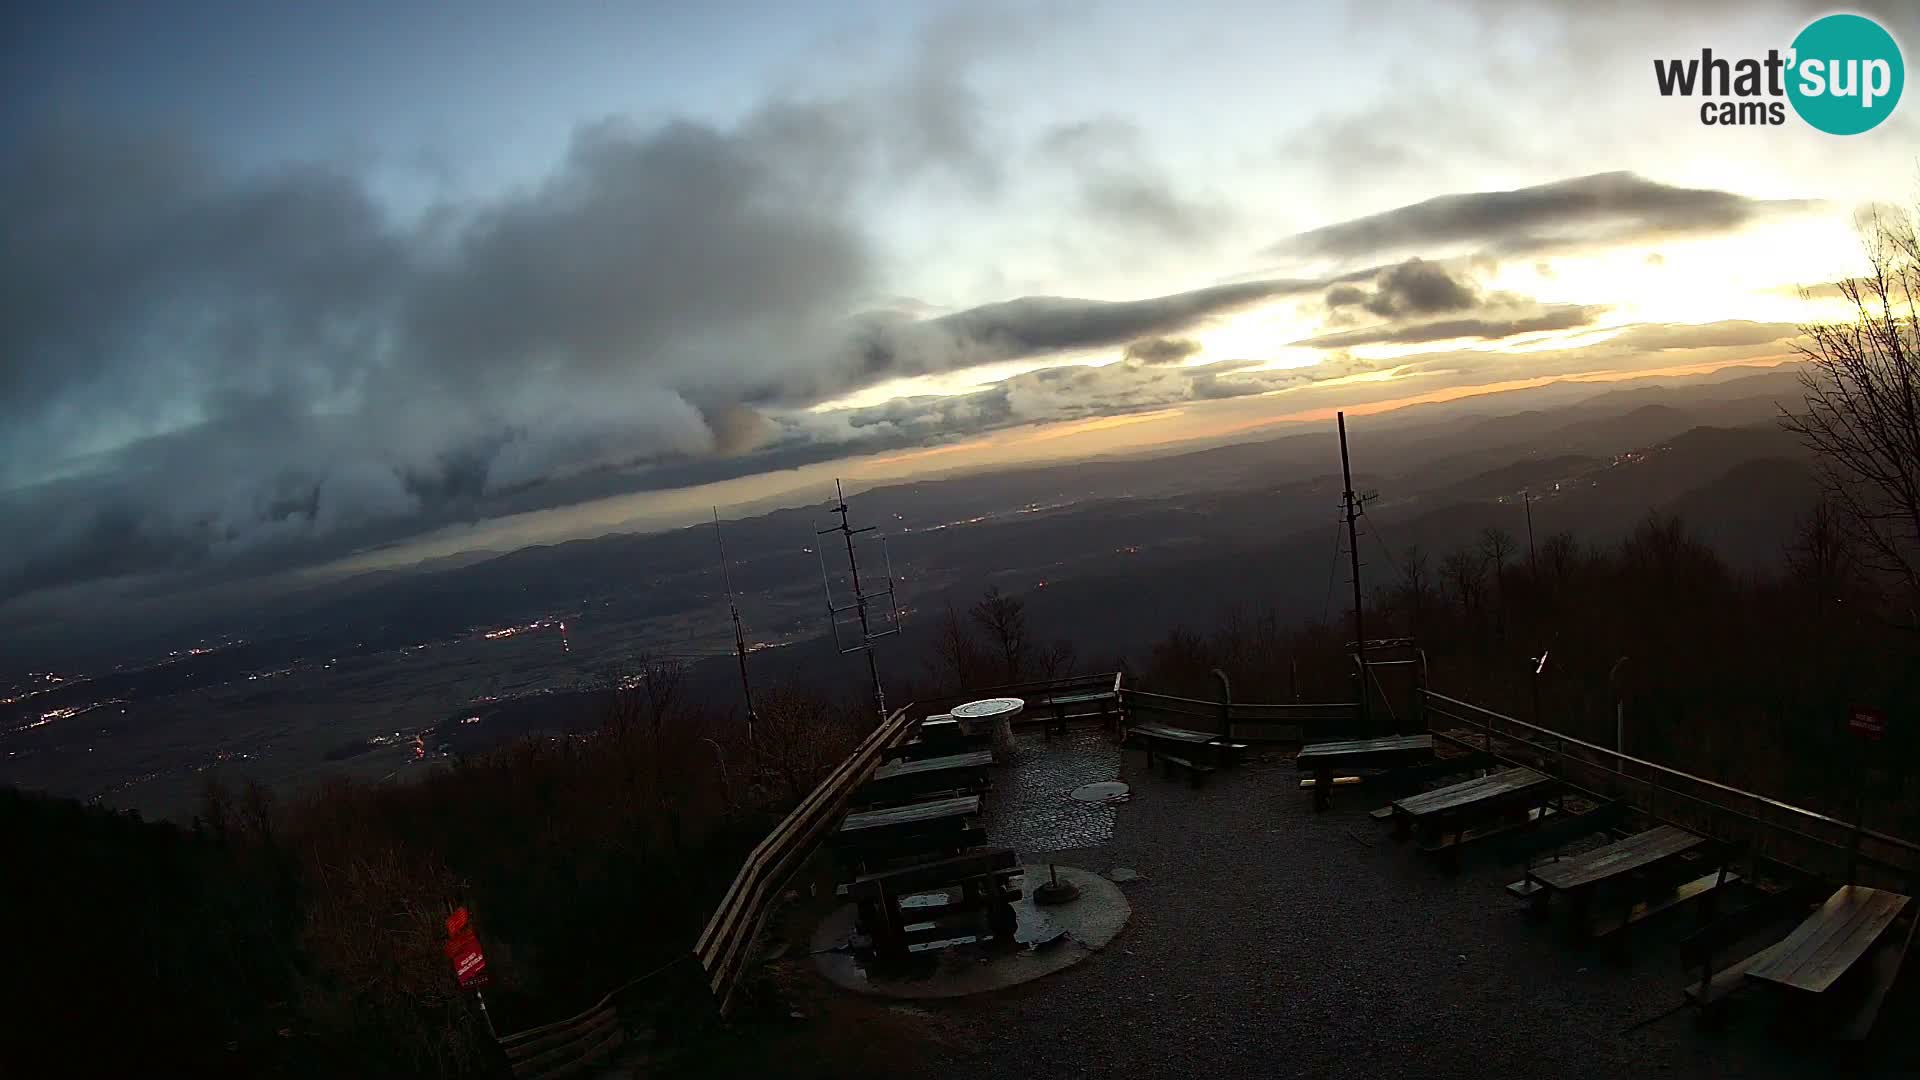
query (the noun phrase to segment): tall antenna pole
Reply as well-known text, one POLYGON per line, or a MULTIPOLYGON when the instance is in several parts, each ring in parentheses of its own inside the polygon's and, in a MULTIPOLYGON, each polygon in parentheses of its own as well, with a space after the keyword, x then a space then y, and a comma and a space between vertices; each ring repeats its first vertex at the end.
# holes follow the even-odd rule
POLYGON ((1533 520, 1531 516, 1531 500, 1530 489, 1523 489, 1523 499, 1529 544, 1529 553, 1530 575, 1538 582, 1537 553, 1534 540, 1533 520))
POLYGON ((1337 414, 1344 484, 1345 513, 1349 543, 1353 594, 1353 618, 1356 654, 1360 680, 1358 698, 1359 718, 1363 728, 1368 727, 1368 683, 1365 657, 1366 641, 1363 628, 1362 589, 1358 551, 1356 522, 1358 514, 1358 502, 1353 487, 1343 410, 1337 414))
POLYGON ((747 648, 743 628, 730 578, 730 569, 724 547, 724 536, 715 506, 713 515, 724 585, 727 595, 734 636, 734 640, 745 709, 748 741, 752 743, 757 718, 745 659, 747 648))
POLYGON ((840 519, 839 524, 816 532, 820 536, 836 532, 842 535, 847 555, 849 576, 853 595, 851 604, 839 605, 834 604, 831 584, 824 560, 824 551, 820 552, 824 588, 826 592, 829 615, 838 645, 839 616, 850 610, 855 612, 860 632, 859 643, 851 647, 841 647, 842 654, 858 650, 865 653, 877 709, 883 720, 888 713, 873 643, 876 639, 899 631, 899 613, 894 601, 893 579, 889 568, 885 588, 868 592, 861 582, 854 542, 855 535, 876 530, 874 525, 856 529, 850 526, 849 512, 841 482, 836 478, 836 504, 832 510, 840 519), (891 609, 892 628, 874 632, 870 611, 870 602, 885 596, 891 609))

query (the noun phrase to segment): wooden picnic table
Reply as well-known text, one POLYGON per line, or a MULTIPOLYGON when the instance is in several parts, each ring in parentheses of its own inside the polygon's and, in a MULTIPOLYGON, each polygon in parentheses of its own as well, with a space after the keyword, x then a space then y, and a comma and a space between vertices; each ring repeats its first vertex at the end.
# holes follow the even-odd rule
POLYGON ((1745 972, 1749 978, 1817 995, 1832 986, 1864 955, 1910 904, 1910 897, 1884 890, 1851 885, 1841 887, 1817 910, 1745 972))
POLYGON ((976 795, 950 797, 900 806, 858 812, 847 815, 839 831, 843 838, 888 831, 910 831, 941 827, 962 828, 966 820, 978 814, 982 800, 976 795))
POLYGON ((1330 806, 1334 768, 1369 768, 1388 767, 1433 758, 1435 742, 1430 734, 1323 742, 1307 745, 1295 756, 1298 769, 1315 771, 1313 788, 1315 809, 1321 812, 1330 806))
POLYGON ((981 750, 913 760, 903 760, 890 763, 877 769, 869 782, 880 782, 952 772, 970 772, 988 768, 992 763, 991 751, 981 750))
POLYGON ((912 798, 915 793, 963 790, 980 791, 986 786, 986 769, 993 764, 991 752, 985 749, 928 757, 898 760, 881 766, 856 794, 856 801, 867 802, 886 799, 912 798))
POLYGON ((1719 888, 1738 882, 1739 876, 1726 871, 1725 851, 1708 838, 1671 825, 1663 824, 1582 855, 1529 867, 1524 881, 1534 888, 1522 891, 1538 910, 1554 892, 1566 894, 1571 910, 1572 929, 1603 937, 1683 904, 1699 903, 1702 921, 1710 917, 1719 888), (1703 852, 1713 852, 1719 857, 1695 867, 1709 869, 1707 874, 1692 873, 1692 880, 1678 884, 1667 870, 1703 852), (1598 893, 1610 895, 1609 910, 1596 920, 1591 915, 1598 893))
POLYGON ((1434 837, 1426 846, 1438 850, 1456 847, 1469 839, 1464 822, 1471 818, 1503 813, 1517 806, 1527 806, 1544 801, 1547 794, 1557 789, 1558 783, 1553 778, 1529 768, 1518 767, 1391 802, 1396 836, 1404 838, 1417 827, 1427 827, 1434 837))
POLYGON ((1661 825, 1579 856, 1530 868, 1527 876, 1549 889, 1562 892, 1575 892, 1587 890, 1605 881, 1678 858, 1709 843, 1707 838, 1670 825, 1661 825))

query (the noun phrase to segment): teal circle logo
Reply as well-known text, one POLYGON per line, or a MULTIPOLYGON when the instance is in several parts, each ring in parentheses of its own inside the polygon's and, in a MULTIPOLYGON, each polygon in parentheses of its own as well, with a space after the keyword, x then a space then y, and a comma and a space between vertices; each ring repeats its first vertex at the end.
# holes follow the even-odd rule
POLYGON ((1882 123, 1898 104, 1904 85, 1904 63, 1898 44, 1886 30, 1870 19, 1851 13, 1824 16, 1805 27, 1792 43, 1788 95, 1794 110, 1810 125, 1828 134, 1849 135, 1864 133, 1882 123))

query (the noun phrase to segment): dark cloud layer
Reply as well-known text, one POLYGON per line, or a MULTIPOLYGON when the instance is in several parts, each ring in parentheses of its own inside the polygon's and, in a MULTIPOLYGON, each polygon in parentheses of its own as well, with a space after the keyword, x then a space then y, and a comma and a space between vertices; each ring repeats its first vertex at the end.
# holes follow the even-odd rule
POLYGON ((1198 342, 1185 338, 1156 337, 1143 339, 1129 343, 1123 354, 1123 359, 1150 364, 1173 364, 1178 363, 1199 352, 1201 347, 1198 342))
POLYGON ((1330 309, 1356 305, 1382 318, 1465 310, 1480 303, 1479 289, 1469 280, 1455 276, 1442 266, 1415 257, 1379 273, 1372 293, 1352 284, 1337 285, 1328 291, 1325 301, 1330 309))
POLYGON ((1527 333, 1573 329, 1591 324, 1607 308, 1587 305, 1555 305, 1535 314, 1501 318, 1477 317, 1380 326, 1321 335, 1294 343, 1315 348, 1347 348, 1364 344, 1392 343, 1403 344, 1463 339, 1501 339, 1527 333))
POLYGON ((1518 254, 1595 242, 1617 243, 1736 228, 1767 213, 1804 207, 1800 202, 1755 200, 1726 191, 1669 186, 1624 171, 1595 174, 1526 188, 1447 195, 1301 233, 1270 248, 1271 254, 1359 257, 1460 245, 1499 254, 1518 254))
POLYGON ((733 126, 600 124, 581 130, 555 174, 535 188, 401 222, 381 210, 362 182, 330 166, 289 166, 264 175, 231 176, 182 139, 73 128, 46 129, 0 164, 0 599, 30 587, 191 565, 210 556, 255 566, 323 557, 450 524, 704 475, 696 463, 751 455, 768 468, 868 445, 878 431, 820 432, 778 414, 893 377, 949 371, 986 361, 1106 348, 1179 332, 1251 303, 1324 289, 1325 281, 1250 281, 1129 302, 1031 296, 925 319, 903 307, 849 320, 860 297, 879 294, 874 247, 851 203, 860 178, 898 176, 902 141, 926 146, 915 167, 979 184, 977 134, 928 95, 888 105, 779 103, 733 126))

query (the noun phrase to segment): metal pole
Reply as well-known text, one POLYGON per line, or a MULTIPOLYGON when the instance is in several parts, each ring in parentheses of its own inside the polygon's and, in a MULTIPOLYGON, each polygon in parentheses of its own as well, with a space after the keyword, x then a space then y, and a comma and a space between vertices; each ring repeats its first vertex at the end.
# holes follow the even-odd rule
POLYGON ((1529 555, 1530 573, 1538 584, 1537 554, 1534 537, 1533 520, 1531 514, 1531 499, 1530 490, 1523 490, 1523 500, 1529 544, 1529 555))
POLYGON ((1353 487, 1343 410, 1336 413, 1339 435, 1343 474, 1346 521, 1348 534, 1353 596, 1353 618, 1357 662, 1359 667, 1359 692, 1358 699, 1359 717, 1362 728, 1370 730, 1368 701, 1367 670, 1365 657, 1366 641, 1363 628, 1362 587, 1358 554, 1356 521, 1358 516, 1356 496, 1353 487))
MULTIPOLYGON (((845 501, 841 480, 836 479, 836 505, 833 511, 841 517, 838 527, 821 532, 837 531, 842 533, 848 557, 850 578, 854 597, 854 605, 860 627, 862 646, 865 653, 878 712, 883 722, 888 712, 874 650, 868 610, 868 598, 863 591, 858 571, 857 558, 852 538, 857 532, 871 531, 872 526, 857 530, 851 528, 849 521, 849 509, 845 501)), ((828 609, 833 610, 830 598, 828 609)))
POLYGON ((474 996, 490 1036, 497 1044, 498 1040, 497 1032, 482 994, 479 990, 474 990, 474 996))
POLYGON ((727 594, 735 642, 736 654, 746 713, 747 735, 750 746, 753 740, 754 728, 757 720, 745 657, 747 651, 743 628, 730 578, 730 570, 724 547, 724 538, 717 512, 717 507, 713 507, 713 514, 724 584, 727 594))

